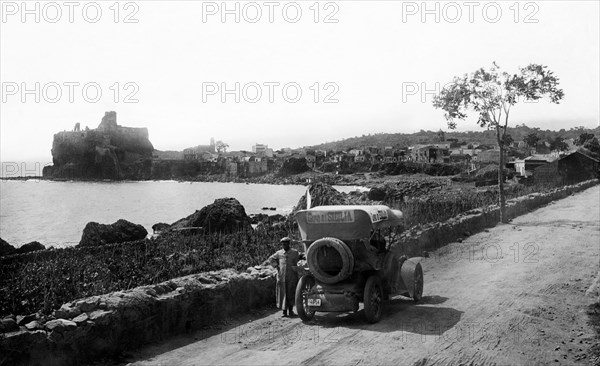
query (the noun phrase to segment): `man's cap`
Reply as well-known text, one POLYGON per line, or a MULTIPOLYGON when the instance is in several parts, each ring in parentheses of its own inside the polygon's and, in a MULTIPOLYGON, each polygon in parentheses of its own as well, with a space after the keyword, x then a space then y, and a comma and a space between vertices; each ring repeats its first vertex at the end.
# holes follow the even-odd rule
POLYGON ((280 240, 281 243, 286 242, 291 242, 291 239, 289 237, 285 237, 280 240))

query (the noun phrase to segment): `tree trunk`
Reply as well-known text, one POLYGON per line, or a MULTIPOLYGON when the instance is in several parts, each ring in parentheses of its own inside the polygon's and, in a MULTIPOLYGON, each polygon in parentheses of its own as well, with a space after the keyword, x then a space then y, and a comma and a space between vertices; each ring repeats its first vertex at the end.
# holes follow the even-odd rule
POLYGON ((500 214, 500 223, 507 223, 506 210, 506 202, 504 188, 504 167, 505 163, 504 158, 504 144, 502 139, 500 133, 499 127, 497 127, 497 136, 500 154, 499 158, 498 177, 499 198, 500 214))

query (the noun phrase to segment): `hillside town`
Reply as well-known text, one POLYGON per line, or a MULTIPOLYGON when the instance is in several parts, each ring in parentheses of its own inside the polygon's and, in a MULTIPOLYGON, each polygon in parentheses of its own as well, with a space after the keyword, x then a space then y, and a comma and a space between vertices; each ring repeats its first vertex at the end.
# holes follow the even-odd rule
MULTIPOLYGON (((288 175, 311 171, 317 173, 347 174, 382 171, 388 174, 417 173, 426 173, 430 175, 460 175, 468 177, 487 167, 491 173, 500 162, 500 151, 497 144, 446 138, 443 130, 435 133, 434 141, 406 146, 386 146, 364 145, 342 148, 307 147, 274 149, 263 143, 257 143, 248 150, 228 151, 228 144, 211 138, 209 144, 187 148, 180 152, 154 150, 153 161, 181 161, 200 166, 199 173, 222 174, 231 179, 256 177, 273 173, 288 175)), ((549 183, 559 183, 558 180, 577 180, 580 176, 598 171, 600 149, 597 138, 592 133, 582 132, 579 137, 566 139, 559 137, 545 141, 540 134, 534 132, 527 134, 523 140, 507 142, 504 159, 508 177, 523 183, 531 182, 535 179, 549 183)), ((497 184, 493 179, 487 184, 497 184)))
MULTIPOLYGON (((231 151, 227 142, 213 138, 207 139, 208 144, 202 144, 179 151, 163 151, 155 149, 149 138, 149 129, 126 127, 117 123, 117 112, 107 111, 97 128, 81 128, 78 122, 72 131, 62 131, 55 134, 52 147, 53 165, 44 167, 43 176, 48 179, 121 180, 243 181, 249 182, 305 184, 307 178, 305 173, 329 183, 346 184, 360 175, 369 181, 376 173, 379 177, 421 173, 431 176, 446 176, 458 181, 475 182, 476 187, 498 184, 497 172, 500 161, 500 148, 492 130, 459 132, 421 131, 410 134, 402 133, 379 133, 297 148, 272 148, 265 142, 256 143, 245 150, 231 151)), ((597 176, 600 155, 599 128, 574 127, 569 130, 545 131, 522 124, 509 129, 504 145, 505 178, 524 184, 538 183, 561 184, 597 176)))

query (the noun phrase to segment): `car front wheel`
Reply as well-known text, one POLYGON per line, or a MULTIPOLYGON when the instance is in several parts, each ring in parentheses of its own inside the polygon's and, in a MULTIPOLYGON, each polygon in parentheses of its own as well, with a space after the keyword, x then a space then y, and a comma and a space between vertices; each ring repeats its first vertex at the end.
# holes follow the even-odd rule
POLYGON ((375 323, 379 321, 382 313, 383 293, 382 287, 380 279, 376 276, 370 276, 367 281, 364 290, 364 309, 366 320, 370 323, 375 323))

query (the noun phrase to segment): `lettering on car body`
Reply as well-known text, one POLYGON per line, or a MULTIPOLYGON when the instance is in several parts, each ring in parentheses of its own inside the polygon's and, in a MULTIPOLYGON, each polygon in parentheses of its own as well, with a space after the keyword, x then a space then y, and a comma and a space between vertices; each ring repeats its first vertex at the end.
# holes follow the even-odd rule
POLYGON ((343 211, 315 212, 307 212, 307 223, 316 224, 339 223, 353 223, 355 220, 354 215, 354 211, 350 210, 345 210, 343 211))

